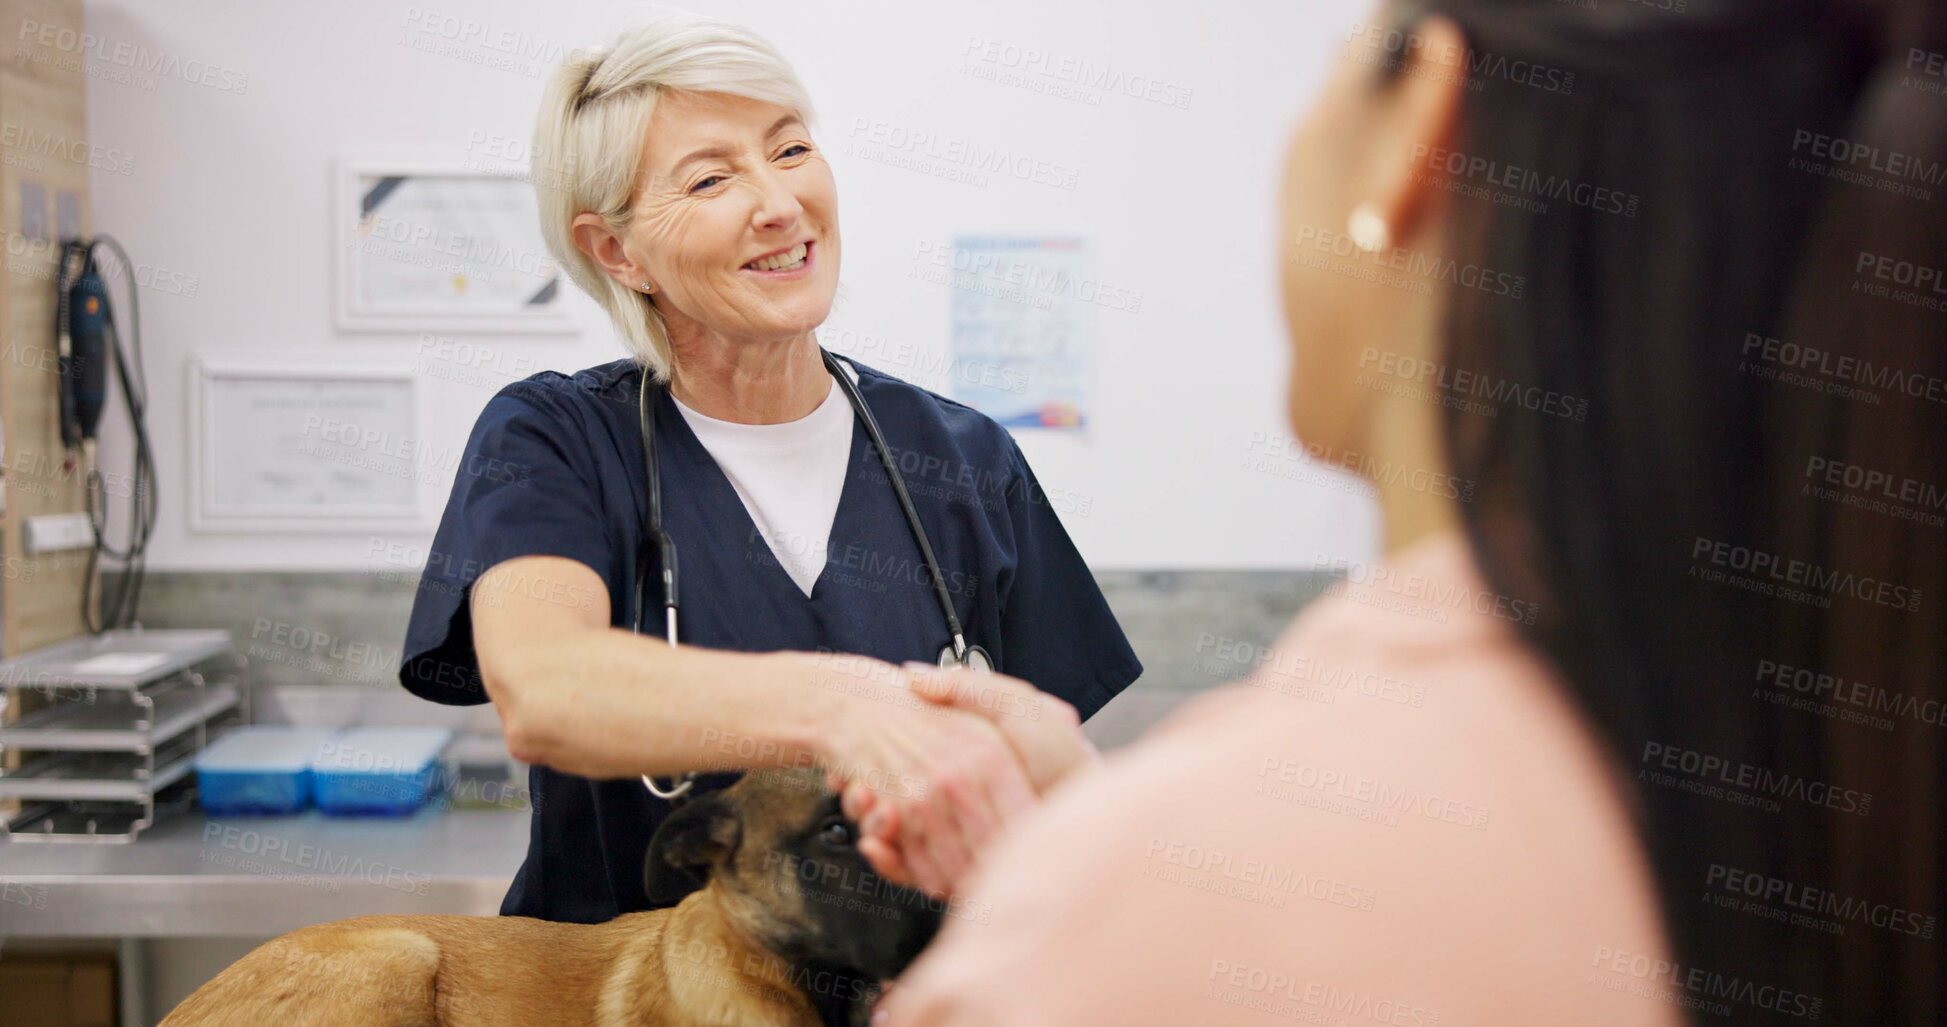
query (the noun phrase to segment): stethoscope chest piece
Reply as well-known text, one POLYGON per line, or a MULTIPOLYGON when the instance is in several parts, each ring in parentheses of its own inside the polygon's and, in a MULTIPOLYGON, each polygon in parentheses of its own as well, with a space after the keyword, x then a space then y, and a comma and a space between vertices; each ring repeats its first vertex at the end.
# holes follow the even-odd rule
POLYGON ((943 669, 952 669, 960 667, 979 672, 988 673, 994 670, 992 660, 983 648, 977 645, 967 646, 964 658, 957 656, 951 644, 942 649, 938 659, 938 665, 943 669))

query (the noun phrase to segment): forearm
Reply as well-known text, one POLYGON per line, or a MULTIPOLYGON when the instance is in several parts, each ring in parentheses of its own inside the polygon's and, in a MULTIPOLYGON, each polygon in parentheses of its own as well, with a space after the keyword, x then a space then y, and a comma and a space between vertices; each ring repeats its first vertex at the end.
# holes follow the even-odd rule
POLYGON ((487 687, 500 711, 510 750, 524 761, 591 778, 615 778, 776 765, 808 765, 819 757, 819 743, 847 700, 842 692, 819 686, 803 659, 786 654, 748 654, 694 647, 677 647, 621 629, 585 630, 529 646, 521 662, 487 687))

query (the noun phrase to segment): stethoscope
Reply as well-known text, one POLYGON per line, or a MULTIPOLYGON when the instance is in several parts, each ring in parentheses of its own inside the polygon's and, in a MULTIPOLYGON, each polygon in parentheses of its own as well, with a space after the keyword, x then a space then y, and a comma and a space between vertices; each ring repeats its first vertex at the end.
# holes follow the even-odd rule
MULTIPOLYGON (((849 373, 829 351, 819 348, 824 363, 865 428, 901 506, 906 522, 923 558, 951 639, 938 654, 939 667, 992 671, 993 661, 982 647, 968 643, 946 586, 944 576, 902 477, 877 422, 849 373)), ((678 580, 676 551, 670 535, 663 529, 659 457, 650 402, 651 391, 660 391, 645 370, 639 396, 640 430, 644 449, 648 504, 647 534, 659 558, 666 638, 671 647, 678 644, 678 580)), ((634 587, 635 612, 633 630, 642 633, 648 548, 637 565, 634 587)), ((665 790, 649 775, 641 776, 646 787, 656 797, 671 801, 689 791, 697 774, 690 772, 677 784, 665 790)))

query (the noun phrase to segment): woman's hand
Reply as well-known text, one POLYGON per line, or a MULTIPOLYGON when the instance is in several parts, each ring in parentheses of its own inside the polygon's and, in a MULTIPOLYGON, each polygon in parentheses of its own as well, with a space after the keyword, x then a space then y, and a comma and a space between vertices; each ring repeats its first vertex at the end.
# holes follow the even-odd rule
POLYGON ((1078 713, 1070 703, 1036 689, 1025 681, 995 673, 983 673, 962 668, 946 669, 911 661, 905 665, 912 691, 934 703, 982 715, 999 729, 1021 761, 1038 796, 1043 795, 1073 771, 1099 763, 1101 755, 1083 733, 1078 713))
POLYGON ((860 851, 881 875, 938 895, 948 895, 973 866, 978 853, 1008 820, 1035 803, 1036 790, 1008 738, 993 722, 975 712, 930 702, 908 688, 908 675, 892 665, 860 656, 798 656, 814 683, 841 697, 817 754, 833 786, 843 792, 845 813, 861 825, 860 851))
MULTIPOLYGON (((945 708, 957 709, 982 716, 995 725, 1021 763, 1036 794, 1040 796, 1078 770, 1100 764, 1101 755, 1082 733, 1078 714, 1071 705, 1016 678, 961 669, 943 670, 928 664, 909 661, 904 667, 910 693, 945 708)), ((879 802, 876 791, 856 784, 844 788, 844 806, 848 816, 861 825, 861 850, 882 874, 905 881, 914 875, 904 865, 896 804, 879 802)))

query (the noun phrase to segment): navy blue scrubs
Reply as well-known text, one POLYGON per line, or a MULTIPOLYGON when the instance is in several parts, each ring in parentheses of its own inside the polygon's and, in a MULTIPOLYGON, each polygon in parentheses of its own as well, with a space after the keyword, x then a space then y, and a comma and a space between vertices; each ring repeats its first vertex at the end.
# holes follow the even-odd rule
MULTIPOLYGON (((422 698, 449 704, 485 703, 465 596, 481 572, 522 555, 554 555, 583 562, 606 582, 612 625, 627 628, 633 623, 633 576, 647 514, 637 407, 641 374, 631 360, 620 360, 567 375, 549 371, 510 384, 488 401, 469 439, 417 592, 402 653, 401 682, 422 698)), ((1062 698, 1087 718, 1140 675, 1141 666, 1017 444, 984 414, 853 362, 933 546, 969 641, 985 647, 1001 670, 1062 698)), ((864 654, 891 662, 935 660, 949 636, 924 563, 870 440, 855 418, 851 458, 831 532, 827 565, 808 598, 780 565, 735 491, 664 392, 655 404, 666 526, 679 552, 682 644, 737 651, 820 650, 864 654)), ((638 779, 592 780, 536 766, 529 775, 534 811, 527 858, 502 906, 502 913, 589 924, 652 907, 641 884, 644 849, 670 805, 651 796, 638 779)), ((662 637, 658 594, 652 576, 645 632, 662 637)), ((699 788, 724 787, 735 774, 701 778, 699 788)))

